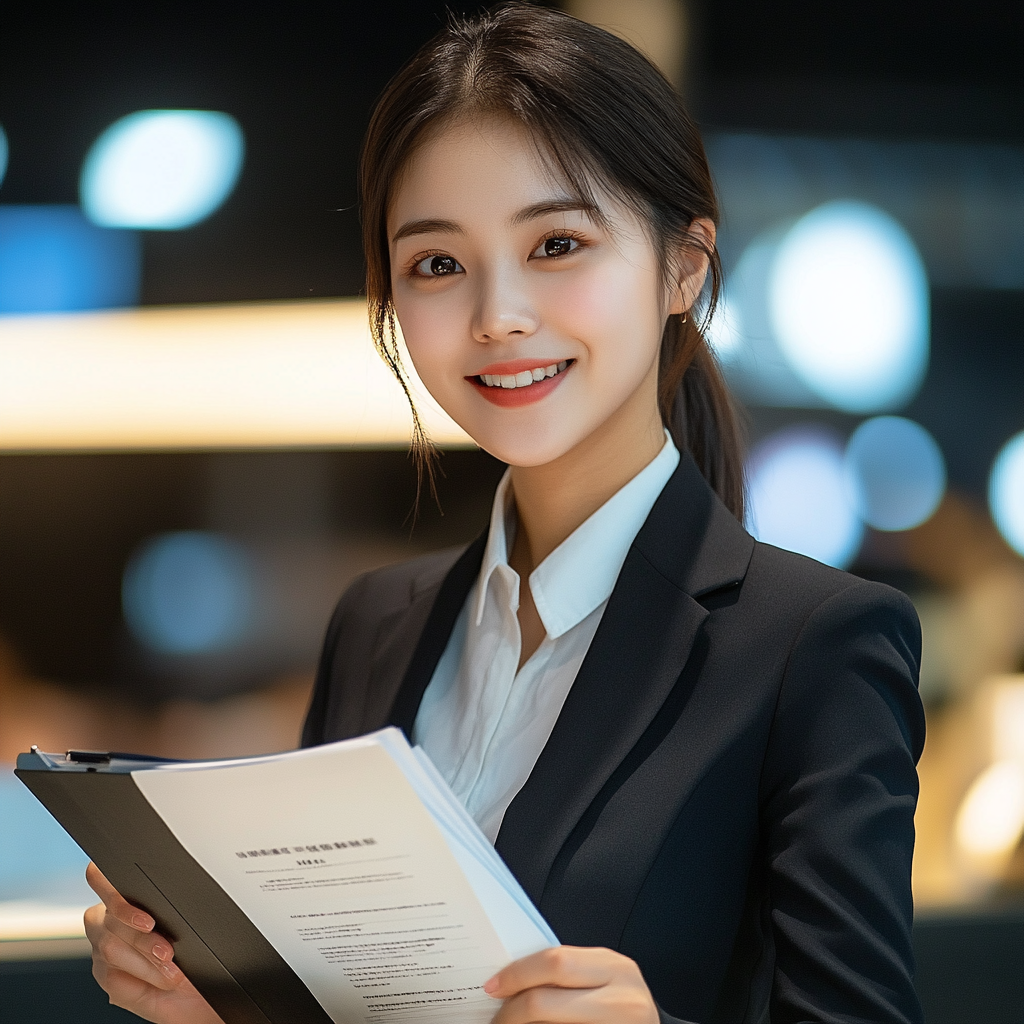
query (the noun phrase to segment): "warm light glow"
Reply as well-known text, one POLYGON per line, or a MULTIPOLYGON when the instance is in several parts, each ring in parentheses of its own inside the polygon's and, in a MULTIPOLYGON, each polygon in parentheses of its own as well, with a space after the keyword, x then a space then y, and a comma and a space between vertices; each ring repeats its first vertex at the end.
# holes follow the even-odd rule
POLYGON ((995 759, 1015 759, 1024 765, 1024 673, 997 678, 993 687, 992 730, 992 751, 995 759))
POLYGON ((1024 832, 1024 764, 1015 759, 1004 759, 992 765, 976 779, 966 795, 957 817, 955 831, 958 846, 969 855, 980 858, 994 858, 1012 853, 1024 832))
MULTIPOLYGON (((139 309, 63 315, 0 317, 0 450, 12 451, 367 446, 403 446, 409 443, 412 419, 401 389, 372 347, 364 300, 139 309)), ((412 388, 427 431, 441 445, 473 444, 415 380, 412 388)))
POLYGON ((88 905, 55 905, 36 900, 0 901, 0 941, 17 940, 67 938, 85 938, 83 915, 88 905))
POLYGON ((567 0, 563 8, 574 17, 598 26, 619 36, 646 54, 674 84, 679 84, 682 79, 688 29, 686 5, 677 0, 567 0))

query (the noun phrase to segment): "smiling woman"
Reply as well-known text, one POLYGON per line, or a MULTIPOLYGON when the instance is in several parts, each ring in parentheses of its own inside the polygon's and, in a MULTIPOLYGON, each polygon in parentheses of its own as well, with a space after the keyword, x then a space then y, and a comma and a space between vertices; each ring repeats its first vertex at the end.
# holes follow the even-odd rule
MULTIPOLYGON (((659 366, 655 370, 658 411, 678 446, 690 449, 700 469, 727 506, 741 518, 743 493, 740 433, 729 395, 701 330, 713 315, 721 281, 721 266, 714 243, 717 202, 699 133, 674 91, 648 61, 638 70, 635 49, 564 15, 521 14, 506 18, 486 44, 467 26, 451 25, 452 48, 424 48, 383 94, 368 127, 361 169, 362 218, 371 322, 378 348, 400 381, 404 377, 394 335, 395 312, 414 284, 445 289, 459 278, 491 272, 480 263, 468 267, 457 255, 470 252, 483 231, 501 227, 507 247, 514 241, 516 261, 557 278, 546 286, 570 321, 581 314, 605 322, 607 334, 655 335, 659 366), (624 308, 621 298, 637 274, 645 275, 649 301, 633 308, 629 325, 606 321, 624 308), (421 165, 420 197, 410 194, 411 168, 421 165), (574 51, 572 62, 552 41, 555 37, 574 51), (641 311, 653 314, 655 325, 634 322, 641 311), (494 147, 494 166, 482 167, 489 147, 494 147), (562 273, 582 261, 583 271, 562 273)), ((429 459, 429 446, 417 426, 414 448, 429 459)), ((397 315, 407 336, 411 311, 397 315)))
MULTIPOLYGON (((679 317, 697 299, 708 262, 695 244, 696 259, 680 249, 674 260, 687 268, 671 289, 665 288, 665 272, 643 222, 630 207, 604 189, 589 204, 569 197, 571 187, 543 155, 522 127, 495 116, 480 115, 453 125, 414 150, 390 207, 391 298, 417 370, 428 389, 477 443, 504 462, 537 466, 554 462, 604 425, 633 420, 629 431, 644 442, 620 463, 623 484, 656 455, 664 441, 657 400, 659 358, 667 316, 679 317), (498 388, 479 379, 498 376, 498 388)), ((706 219, 693 224, 694 239, 713 240, 715 224, 706 219)))
MULTIPOLYGON (((489 525, 473 544, 369 573, 343 595, 329 629, 302 741, 309 746, 396 725, 423 749, 565 944, 513 962, 481 985, 495 999, 493 1024, 659 1024, 714 1020, 921 1020, 912 982, 910 865, 923 716, 916 688, 921 633, 905 596, 755 540, 743 528, 742 470, 735 415, 704 333, 719 286, 715 196, 699 136, 671 85, 642 55, 612 35, 548 9, 515 3, 443 30, 388 86, 370 122, 361 169, 370 326, 378 349, 408 390, 395 335, 399 323, 418 376, 438 404, 482 447, 510 465, 495 494, 489 525)), ((218 1020, 173 964, 173 948, 94 871, 89 877, 104 902, 86 915, 99 979, 113 999, 164 1024, 218 1020)))

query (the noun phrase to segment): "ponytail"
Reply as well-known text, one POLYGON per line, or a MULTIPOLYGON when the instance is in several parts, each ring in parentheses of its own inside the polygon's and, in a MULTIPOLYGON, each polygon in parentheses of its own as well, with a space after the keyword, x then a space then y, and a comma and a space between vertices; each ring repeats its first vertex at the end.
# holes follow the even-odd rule
POLYGON ((679 451, 689 451, 702 474, 726 507, 742 522, 744 515, 744 485, 742 467, 743 431, 738 413, 715 357, 702 333, 689 314, 685 317, 669 316, 662 339, 659 374, 659 407, 663 421, 679 451))

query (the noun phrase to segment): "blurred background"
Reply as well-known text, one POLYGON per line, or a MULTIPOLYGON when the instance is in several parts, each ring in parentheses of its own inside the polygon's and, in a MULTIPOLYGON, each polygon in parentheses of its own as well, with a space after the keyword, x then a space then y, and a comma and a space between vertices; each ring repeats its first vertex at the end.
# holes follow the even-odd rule
MULTIPOLYGON (((323 629, 339 593, 360 571, 467 540, 483 529, 501 466, 479 450, 419 391, 428 429, 444 450, 438 505, 424 499, 415 516, 416 474, 406 452, 410 424, 401 393, 373 352, 365 324, 355 176, 359 143, 375 96, 398 67, 455 11, 478 11, 482 4, 344 0, 296 5, 117 3, 8 7, 0 23, 0 989, 20 1020, 130 1020, 98 1002, 82 962, 83 856, 9 771, 22 750, 117 749, 188 758, 257 753, 296 745, 323 629)), ((570 13, 614 30, 645 50, 681 88, 702 129, 721 198, 726 289, 710 338, 748 419, 750 527, 758 537, 905 590, 923 620, 922 694, 929 714, 915 861, 920 986, 930 1020, 1024 1020, 1024 358, 1024 7, 1008 0, 838 4, 778 0, 566 0, 570 13)))

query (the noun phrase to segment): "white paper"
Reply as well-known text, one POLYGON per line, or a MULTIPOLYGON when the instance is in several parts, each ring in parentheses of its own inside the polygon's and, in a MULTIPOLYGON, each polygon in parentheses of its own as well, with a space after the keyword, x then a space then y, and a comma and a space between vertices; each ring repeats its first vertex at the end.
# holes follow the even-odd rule
POLYGON ((411 1021, 481 1024, 492 1019, 498 1005, 481 990, 484 981, 512 960, 557 943, 546 923, 422 752, 413 753, 401 733, 393 729, 369 736, 280 755, 227 762, 168 765, 132 773, 135 783, 181 843, 250 918, 338 1024, 376 1024, 411 1021))

